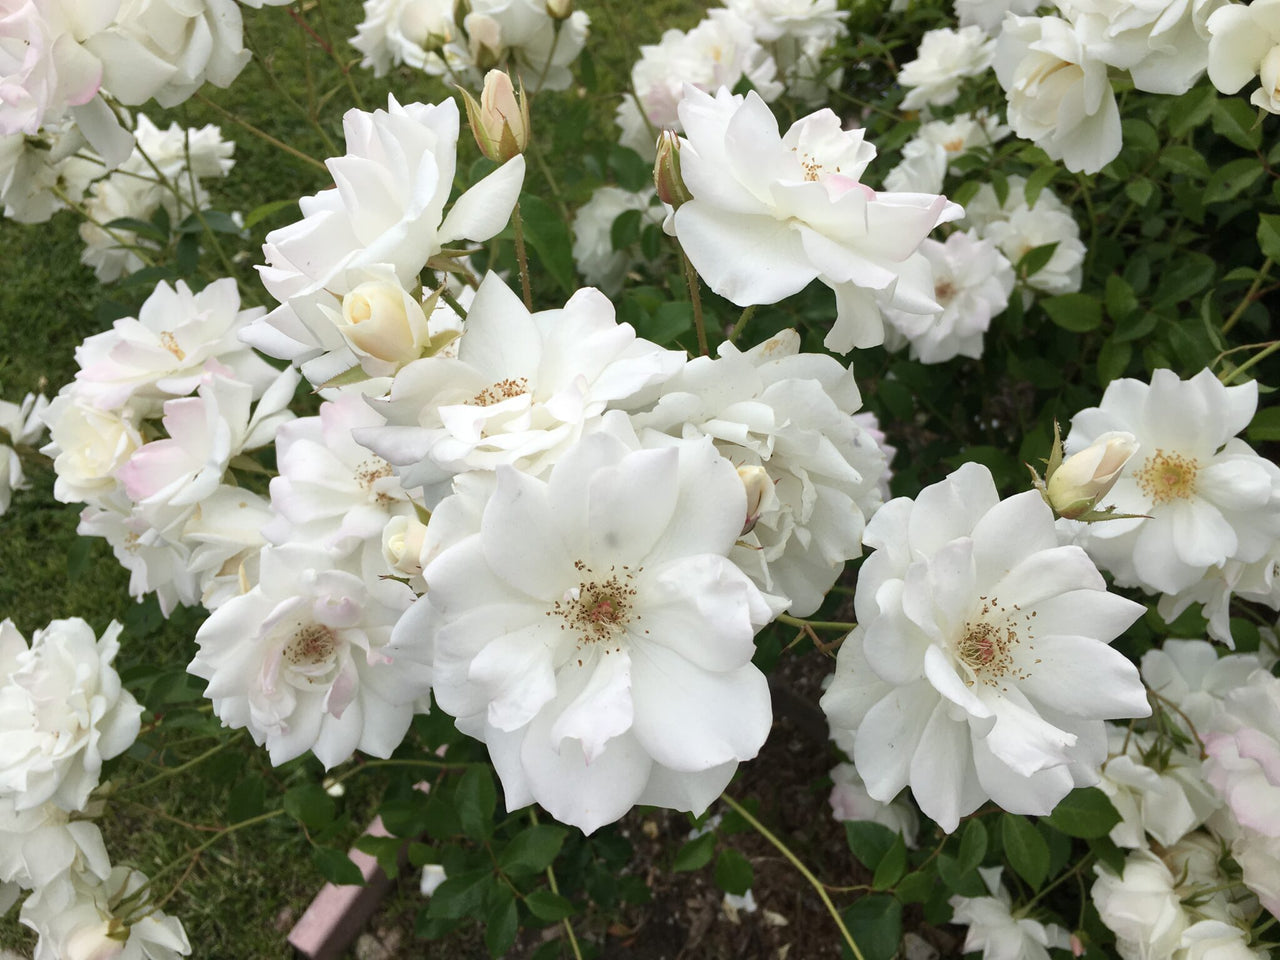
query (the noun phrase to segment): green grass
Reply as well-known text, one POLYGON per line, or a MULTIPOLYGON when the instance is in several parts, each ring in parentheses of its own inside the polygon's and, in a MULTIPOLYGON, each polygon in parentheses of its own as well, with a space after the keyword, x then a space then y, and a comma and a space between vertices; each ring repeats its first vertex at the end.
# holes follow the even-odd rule
MULTIPOLYGON (((165 909, 182 918, 198 957, 233 960, 286 956, 285 934, 323 881, 310 856, 310 840, 287 816, 226 837, 192 861, 186 853, 211 834, 198 828, 226 824, 231 789, 250 774, 264 779, 270 808, 290 785, 319 779, 319 764, 306 758, 275 770, 248 736, 243 735, 203 764, 201 777, 175 775, 110 804, 101 824, 113 861, 132 864, 151 875, 178 863, 156 886, 162 891, 191 867, 165 909)), ((127 576, 102 540, 83 541, 75 533, 80 507, 53 500, 51 467, 33 464, 28 470, 33 489, 16 494, 10 511, 0 519, 0 617, 10 617, 28 637, 51 620, 79 615, 100 631, 114 618, 127 624, 118 665, 125 677, 180 673, 194 654, 198 611, 180 611, 168 622, 159 622, 153 605, 137 605, 126 595, 127 576)), ((123 282, 104 288, 78 260, 82 249, 76 216, 64 212, 45 225, 29 226, 0 221, 0 321, 7 349, 0 363, 0 398, 17 401, 29 390, 53 394, 75 374, 74 350, 85 337, 108 327, 112 316, 135 312, 151 287, 123 282)), ((318 159, 327 156, 324 136, 341 145, 341 113, 351 98, 334 63, 304 37, 286 9, 245 10, 248 37, 258 55, 230 90, 203 89, 213 101, 318 159)), ((534 106, 535 132, 571 207, 585 199, 597 178, 562 162, 573 149, 604 154, 616 136, 612 113, 640 43, 654 42, 667 27, 688 28, 702 16, 702 5, 668 0, 642 4, 583 4, 595 21, 587 49, 600 91, 539 95, 534 106)), ((211 185, 217 209, 248 212, 261 204, 314 192, 328 184, 324 173, 238 128, 205 103, 194 100, 171 111, 144 109, 159 125, 219 123, 237 141, 236 166, 228 180, 211 185)), ((211 736, 172 746, 179 734, 146 734, 111 773, 118 788, 138 783, 204 752, 219 740, 211 736)), ((381 80, 358 68, 351 75, 368 108, 385 104, 389 90, 401 101, 437 102, 451 92, 440 81, 402 69, 381 80)), ((248 243, 225 237, 248 303, 269 302, 253 271, 265 231, 297 218, 290 208, 262 222, 248 243)), ((353 777, 339 806, 343 838, 352 839, 376 807, 381 783, 375 774, 353 777)), ((182 737, 208 731, 208 706, 181 687, 171 702, 150 704, 168 721, 194 724, 182 737)), ((358 54, 344 43, 361 16, 356 0, 324 0, 341 56, 353 62, 358 54)), ((0 945, 30 952, 35 939, 16 923, 16 910, 0 921, 0 945)), ((390 902, 390 923, 411 927, 417 885, 413 881, 390 902)), ((467 936, 424 955, 463 956, 475 948, 467 936)), ((479 155, 464 127, 458 170, 466 172, 479 155)), ((537 164, 531 164, 527 190, 543 197, 550 193, 537 164)), ((219 258, 207 251, 201 263, 204 281, 222 274, 219 258)), ((324 35, 315 4, 308 4, 308 20, 324 35)), ((545 306, 563 294, 539 286, 545 306)))

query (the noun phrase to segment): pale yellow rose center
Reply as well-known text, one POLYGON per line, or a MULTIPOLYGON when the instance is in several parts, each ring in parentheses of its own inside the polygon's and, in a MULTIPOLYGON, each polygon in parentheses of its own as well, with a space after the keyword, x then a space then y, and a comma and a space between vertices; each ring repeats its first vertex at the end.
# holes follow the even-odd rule
POLYGON ((1137 476, 1138 487, 1156 504, 1162 504, 1192 497, 1196 492, 1196 482, 1200 466, 1196 459, 1175 453, 1166 453, 1160 448, 1147 460, 1137 476))

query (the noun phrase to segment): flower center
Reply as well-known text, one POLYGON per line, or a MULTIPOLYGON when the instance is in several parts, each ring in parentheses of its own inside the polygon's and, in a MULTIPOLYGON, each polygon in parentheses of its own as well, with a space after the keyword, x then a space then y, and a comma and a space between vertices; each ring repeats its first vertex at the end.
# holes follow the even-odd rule
POLYGON ((185 360, 185 353, 177 342, 172 332, 168 331, 162 331, 159 335, 159 339, 162 346, 180 361, 185 360))
POLYGON ((598 574, 580 560, 575 562, 575 567, 583 578, 578 586, 568 589, 546 614, 559 616, 562 620, 561 629, 571 631, 577 635, 579 650, 585 644, 601 643, 605 653, 621 651, 620 642, 625 636, 630 625, 641 619, 633 612, 636 589, 633 585, 634 578, 643 568, 632 569, 626 565, 610 567, 606 575, 598 574))
MULTIPOLYGON (((308 624, 299 629, 284 648, 283 659, 293 667, 306 669, 324 664, 332 658, 336 645, 336 637, 331 628, 318 624, 308 624)), ((307 676, 308 682, 315 682, 315 678, 307 676)))
POLYGON ((939 304, 945 306, 949 304, 957 292, 955 286, 949 281, 944 280, 935 285, 935 298, 939 304))
POLYGON ((1030 675, 1019 665, 1015 656, 1016 649, 1025 642, 1028 650, 1034 650, 1034 635, 1029 629, 1036 612, 1025 614, 1015 603, 1010 612, 995 598, 980 597, 982 604, 979 616, 965 623, 963 633, 955 646, 955 653, 963 668, 966 686, 972 686, 976 683, 1003 689, 1006 677, 1018 680, 1027 679, 1030 675), (1024 622, 1020 628, 1014 625, 1019 617, 1024 622))
POLYGON ((1188 499, 1195 494, 1199 465, 1195 458, 1184 457, 1176 453, 1167 454, 1160 448, 1147 460, 1137 476, 1138 487, 1158 505, 1182 499, 1188 499))
POLYGON ((473 405, 485 407, 528 392, 528 386, 526 377, 511 379, 505 379, 497 382, 479 392, 470 402, 473 405))
POLYGON ((964 138, 958 137, 948 141, 943 144, 944 150, 949 154, 957 154, 963 151, 965 144, 964 138))

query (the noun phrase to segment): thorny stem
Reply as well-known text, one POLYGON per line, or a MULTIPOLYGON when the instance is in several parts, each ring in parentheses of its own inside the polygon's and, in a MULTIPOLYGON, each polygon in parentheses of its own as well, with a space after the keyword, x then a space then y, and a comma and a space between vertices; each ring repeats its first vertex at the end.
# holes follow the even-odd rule
POLYGON ((811 628, 850 631, 857 627, 857 622, 823 621, 816 621, 793 617, 785 614, 780 614, 775 618, 780 622, 802 628, 807 627, 811 628))
POLYGON ((699 351, 702 356, 709 356, 709 349, 702 309, 698 276, 691 263, 677 241, 684 273, 692 304, 699 351))
POLYGON ((1233 311, 1224 322, 1221 333, 1225 334, 1230 331, 1238 321, 1246 309, 1254 302, 1259 289, 1274 262, 1269 256, 1264 261, 1247 292, 1233 311))
POLYGON ((1224 385, 1228 385, 1233 381, 1266 358, 1280 349, 1280 340, 1269 342, 1269 345, 1229 373, 1219 374, 1219 379, 1224 385))
MULTIPOLYGON (((572 951, 576 960, 584 960, 571 921, 566 917, 562 921, 572 951)), ((558 884, 552 867, 548 865, 545 872, 548 880, 548 884, 552 893, 559 896, 558 884)), ((530 810, 530 820, 533 825, 538 825, 538 819, 535 811, 530 810)))
POLYGON ((423 759, 362 759, 357 765, 332 779, 332 783, 336 785, 352 776, 369 768, 388 766, 398 766, 421 767, 442 770, 461 770, 481 764, 461 762, 449 762, 423 759))
POLYGON ((526 309, 532 311, 532 304, 528 265, 525 246, 523 224, 520 205, 518 199, 512 210, 512 221, 514 232, 514 240, 521 282, 523 300, 526 309))
POLYGON ((777 849, 802 875, 817 893, 837 926, 844 940, 857 960, 865 960, 862 954, 840 915, 827 893, 825 887, 790 849, 740 804, 725 792, 720 798, 736 812, 777 849))
POLYGON ((239 125, 254 135, 291 155, 328 173, 328 169, 324 163, 300 151, 269 134, 211 100, 198 91, 194 97, 214 109, 227 119, 239 125))

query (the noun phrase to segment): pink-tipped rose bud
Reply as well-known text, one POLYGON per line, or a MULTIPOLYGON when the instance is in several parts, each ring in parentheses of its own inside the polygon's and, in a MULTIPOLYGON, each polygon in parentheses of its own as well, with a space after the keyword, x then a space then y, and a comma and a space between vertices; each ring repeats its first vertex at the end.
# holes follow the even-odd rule
POLYGON ((681 175, 679 155, 680 143, 678 135, 669 130, 664 130, 660 135, 657 142, 657 152, 654 170, 654 181, 659 198, 675 210, 691 197, 681 175))
POLYGON ((1110 431, 1098 437, 1090 446, 1066 459, 1047 477, 1047 499, 1058 516, 1073 520, 1090 511, 1111 489, 1126 464, 1139 447, 1133 434, 1122 431, 1110 431))
POLYGON ((479 103, 466 90, 462 91, 470 125, 479 148, 486 157, 499 163, 503 163, 522 153, 528 144, 530 125, 528 106, 522 83, 518 97, 509 75, 500 70, 490 70, 486 75, 479 103))

